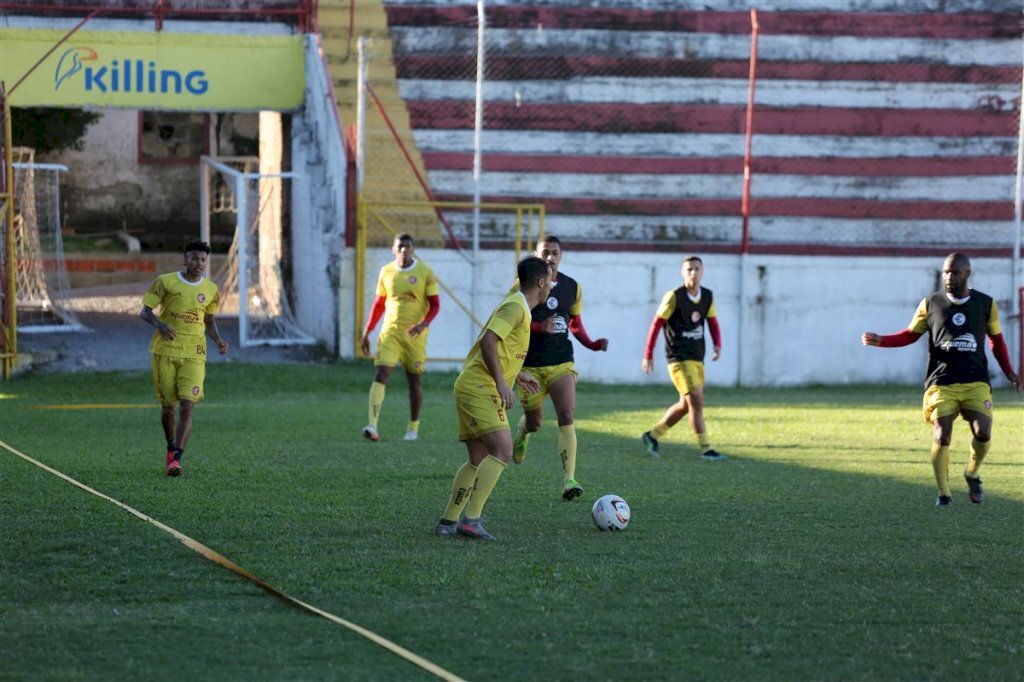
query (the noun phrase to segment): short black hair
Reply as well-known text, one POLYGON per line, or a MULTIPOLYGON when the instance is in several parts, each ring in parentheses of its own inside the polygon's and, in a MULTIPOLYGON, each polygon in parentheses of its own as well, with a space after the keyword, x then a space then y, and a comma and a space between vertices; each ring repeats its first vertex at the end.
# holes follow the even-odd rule
POLYGON ((186 245, 184 252, 186 254, 193 251, 201 251, 208 255, 212 252, 209 244, 203 241, 193 241, 186 245))
POLYGON ((547 242, 557 244, 561 247, 560 239, 556 236, 546 234, 538 239, 537 243, 547 242))
POLYGON ((682 262, 684 263, 691 261, 696 261, 699 263, 703 264, 702 260, 699 256, 695 255, 689 255, 684 258, 682 262))
POLYGON ((415 243, 413 238, 410 234, 406 233, 395 235, 394 242, 399 243, 397 242, 407 241, 413 244, 415 243))
POLYGON ((545 277, 550 277, 550 268, 547 262, 542 259, 535 256, 529 256, 520 261, 517 268, 518 278, 521 290, 535 286, 538 280, 545 277))

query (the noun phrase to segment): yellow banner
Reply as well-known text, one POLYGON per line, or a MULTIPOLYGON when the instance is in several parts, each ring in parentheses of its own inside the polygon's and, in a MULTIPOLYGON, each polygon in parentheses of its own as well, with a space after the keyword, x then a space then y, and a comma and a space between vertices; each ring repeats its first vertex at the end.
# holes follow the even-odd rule
MULTIPOLYGON (((163 32, 127 32, 79 31, 47 57, 9 97, 13 107, 114 107, 161 110, 212 111, 291 110, 302 104, 305 81, 303 36, 255 36, 176 34, 163 32)), ((60 30, 0 29, 0 76, 10 90, 65 33, 60 30)))

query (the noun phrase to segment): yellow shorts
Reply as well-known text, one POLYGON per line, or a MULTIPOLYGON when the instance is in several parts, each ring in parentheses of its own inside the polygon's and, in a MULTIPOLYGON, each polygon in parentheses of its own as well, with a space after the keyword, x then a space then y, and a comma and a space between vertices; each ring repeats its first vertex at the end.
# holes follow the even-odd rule
POLYGON ((496 391, 490 392, 469 393, 456 389, 454 393, 459 426, 459 441, 473 440, 490 433, 502 430, 510 431, 506 413, 502 406, 500 397, 496 391))
POLYGON ((182 358, 153 354, 152 359, 152 372, 153 382, 158 401, 164 406, 172 405, 179 400, 189 400, 195 402, 202 400, 204 396, 203 388, 205 377, 205 358, 182 358))
POLYGON ((992 396, 991 387, 985 382, 973 382, 938 386, 931 386, 926 390, 923 400, 923 411, 925 421, 930 423, 940 417, 959 415, 965 410, 981 413, 992 419, 992 396))
POLYGON ((428 330, 424 330, 418 337, 409 337, 404 331, 394 330, 383 334, 379 337, 377 351, 373 365, 393 367, 400 363, 408 374, 422 374, 425 366, 428 330))
POLYGON ((669 363, 668 370, 673 383, 681 397, 704 386, 704 365, 702 361, 687 360, 669 363))
POLYGON ((519 398, 525 411, 530 411, 540 408, 549 389, 556 381, 567 375, 572 375, 574 383, 577 376, 573 362, 571 361, 556 365, 543 367, 523 367, 522 371, 536 378, 540 385, 540 390, 536 393, 529 393, 520 388, 518 390, 519 398))

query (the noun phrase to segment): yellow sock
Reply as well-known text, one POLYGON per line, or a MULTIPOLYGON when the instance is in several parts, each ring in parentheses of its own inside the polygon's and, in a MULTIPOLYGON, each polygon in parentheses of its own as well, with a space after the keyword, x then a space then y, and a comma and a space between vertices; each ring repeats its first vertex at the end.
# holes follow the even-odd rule
POLYGON ((712 449, 710 443, 710 439, 706 432, 696 434, 698 443, 703 453, 708 451, 712 449))
POLYGON ((530 440, 530 432, 526 430, 526 414, 519 418, 519 426, 516 427, 516 433, 515 438, 517 439, 521 438, 524 440, 530 440))
POLYGON ((407 427, 407 431, 418 432, 419 424, 420 424, 419 419, 415 421, 409 421, 407 427))
POLYGON ((671 427, 666 424, 662 421, 659 421, 655 426, 650 429, 649 433, 654 439, 659 440, 666 434, 671 427))
POLYGON ((934 473, 940 496, 951 496, 948 478, 948 470, 950 459, 949 446, 941 446, 937 443, 933 442, 931 452, 931 456, 934 473))
POLYGON ((374 381, 371 385, 369 396, 368 425, 372 426, 376 428, 382 404, 384 400, 386 387, 385 384, 374 381))
POLYGON ((968 462, 965 473, 969 477, 974 478, 978 476, 978 469, 988 452, 992 441, 981 442, 975 438, 972 439, 970 456, 968 462))
POLYGON ((559 426, 558 447, 560 456, 562 463, 565 482, 575 478, 576 455, 577 447, 577 440, 574 425, 568 425, 564 426, 559 426))
POLYGON ((465 517, 475 519, 480 517, 487 500, 500 477, 506 468, 506 464, 489 454, 477 468, 475 481, 470 499, 466 509, 465 517))
POLYGON ((462 511, 470 497, 477 474, 477 467, 467 461, 458 471, 455 476, 449 501, 441 518, 450 521, 457 521, 462 511))

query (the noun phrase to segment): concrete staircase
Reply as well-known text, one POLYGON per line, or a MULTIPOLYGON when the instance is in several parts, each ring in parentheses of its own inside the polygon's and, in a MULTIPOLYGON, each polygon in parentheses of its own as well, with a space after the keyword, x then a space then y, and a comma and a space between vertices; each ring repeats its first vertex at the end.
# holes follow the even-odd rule
MULTIPOLYGON (((368 78, 421 176, 427 179, 424 163, 414 142, 407 108, 398 90, 386 14, 382 0, 358 0, 355 5, 354 26, 350 37, 350 0, 320 0, 318 19, 324 47, 337 99, 338 110, 343 126, 354 129, 357 119, 358 37, 368 38, 368 78)), ((366 116, 365 166, 363 196, 369 202, 427 201, 426 195, 379 112, 368 97, 366 116)), ((367 222, 367 242, 369 246, 390 245, 393 232, 410 232, 422 246, 442 244, 442 237, 435 212, 427 207, 413 209, 382 206, 367 222)))

